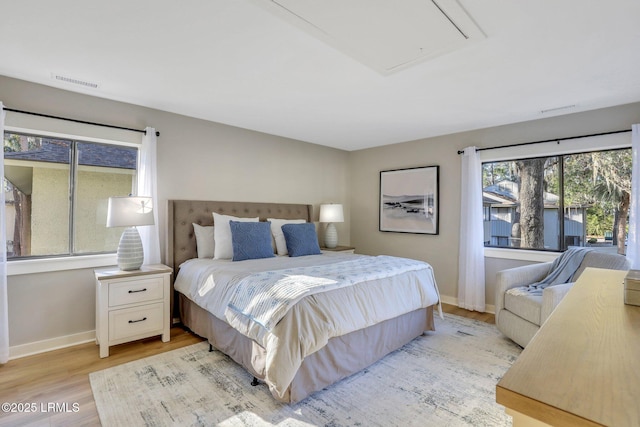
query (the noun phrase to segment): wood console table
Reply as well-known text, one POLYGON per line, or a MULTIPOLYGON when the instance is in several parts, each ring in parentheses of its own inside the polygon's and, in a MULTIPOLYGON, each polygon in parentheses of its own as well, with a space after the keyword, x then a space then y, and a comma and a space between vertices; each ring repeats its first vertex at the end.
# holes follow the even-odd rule
POLYGON ((496 401, 505 406, 508 414, 513 415, 513 426, 537 426, 547 424, 557 426, 640 426, 640 307, 624 304, 624 279, 627 272, 589 268, 583 274, 498 384, 496 390, 496 401))

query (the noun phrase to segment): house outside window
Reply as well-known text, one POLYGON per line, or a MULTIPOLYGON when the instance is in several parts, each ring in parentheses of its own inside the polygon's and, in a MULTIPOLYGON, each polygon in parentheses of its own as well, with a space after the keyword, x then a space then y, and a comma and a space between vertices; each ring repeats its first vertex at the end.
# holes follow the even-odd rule
POLYGON ((15 259, 107 253, 116 251, 122 229, 106 227, 107 199, 112 196, 126 196, 132 192, 136 177, 138 151, 135 147, 9 132, 4 133, 4 162, 5 174, 3 182, 6 202, 7 259, 15 259))
POLYGON ((626 250, 626 234, 628 227, 628 212, 630 204, 631 174, 631 149, 610 150, 491 162, 483 162, 483 208, 490 211, 489 222, 485 219, 484 236, 485 246, 556 251, 563 251, 572 246, 588 246, 623 254, 626 250))

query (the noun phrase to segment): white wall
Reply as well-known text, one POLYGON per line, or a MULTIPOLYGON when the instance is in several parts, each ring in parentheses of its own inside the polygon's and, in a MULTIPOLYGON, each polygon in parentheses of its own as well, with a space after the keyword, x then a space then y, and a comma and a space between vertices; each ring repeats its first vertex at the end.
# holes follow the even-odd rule
MULTIPOLYGON (((340 244, 350 244, 348 152, 255 132, 161 111, 74 93, 0 76, 0 99, 6 107, 139 129, 151 126, 161 132, 158 142, 158 193, 160 207, 160 229, 165 230, 166 204, 168 199, 189 199, 302 203, 314 204, 316 218, 321 202, 344 203, 346 222, 338 225, 340 244)), ((95 327, 95 293, 92 268, 59 272, 10 276, 8 280, 10 347, 30 348, 38 346, 32 344, 47 340, 63 342, 67 336, 90 336, 95 327)), ((6 125, 20 126, 25 119, 18 114, 9 114, 6 125)), ((161 242, 163 253, 165 238, 161 230, 161 242)), ((141 133, 132 137, 140 141, 141 133)))

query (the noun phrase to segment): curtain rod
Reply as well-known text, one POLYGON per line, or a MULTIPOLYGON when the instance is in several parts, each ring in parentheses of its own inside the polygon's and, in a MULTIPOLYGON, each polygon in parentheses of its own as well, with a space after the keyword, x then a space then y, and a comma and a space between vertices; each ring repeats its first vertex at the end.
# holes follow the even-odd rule
MULTIPOLYGON (((135 129, 107 124, 99 123, 68 118, 38 113, 4 107, 4 110, 7 111, 41 117, 56 119, 78 123, 91 125, 111 128, 130 131, 142 133, 146 134, 146 130, 135 129)), ((156 136, 159 137, 160 136, 160 132, 156 130, 156 136)))
MULTIPOLYGON (((600 136, 627 132, 631 132, 631 128, 626 130, 622 130, 606 132, 586 135, 577 136, 561 138, 557 138, 546 140, 536 141, 532 142, 518 143, 500 146, 490 147, 476 148, 476 152, 482 151, 502 148, 506 148, 536 144, 552 142, 557 142, 558 144, 562 141, 582 138, 600 136)), ((464 154, 464 151, 457 150, 457 154, 464 154)))

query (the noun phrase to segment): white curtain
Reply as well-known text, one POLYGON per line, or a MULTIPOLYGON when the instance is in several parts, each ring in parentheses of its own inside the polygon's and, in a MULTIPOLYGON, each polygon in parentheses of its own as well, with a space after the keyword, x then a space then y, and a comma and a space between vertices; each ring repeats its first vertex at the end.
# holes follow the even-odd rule
POLYGON ((482 195, 482 173, 480 156, 475 147, 467 147, 462 155, 461 194, 460 234, 459 247, 458 305, 463 308, 481 312, 485 312, 485 280, 483 214, 482 195))
POLYGON ((161 262, 159 235, 158 212, 157 185, 157 168, 156 147, 157 143, 156 130, 148 126, 143 137, 138 166, 137 191, 137 196, 147 196, 152 198, 154 218, 154 226, 143 226, 138 228, 143 243, 144 253, 144 260, 143 264, 147 265, 152 264, 157 264, 161 262))
POLYGON ((627 248, 627 257, 631 264, 631 269, 640 269, 640 248, 638 247, 640 244, 640 124, 636 124, 632 126, 632 176, 631 203, 629 217, 629 224, 627 248))
MULTIPOLYGON (((8 317, 7 275, 6 231, 5 195, 4 184, 0 194, 0 209, 2 209, 2 214, 0 217, 0 364, 7 363, 9 356, 9 340, 8 317)), ((0 101, 0 134, 3 140, 3 149, 0 155, 0 175, 4 181, 4 123, 6 113, 0 101)))

